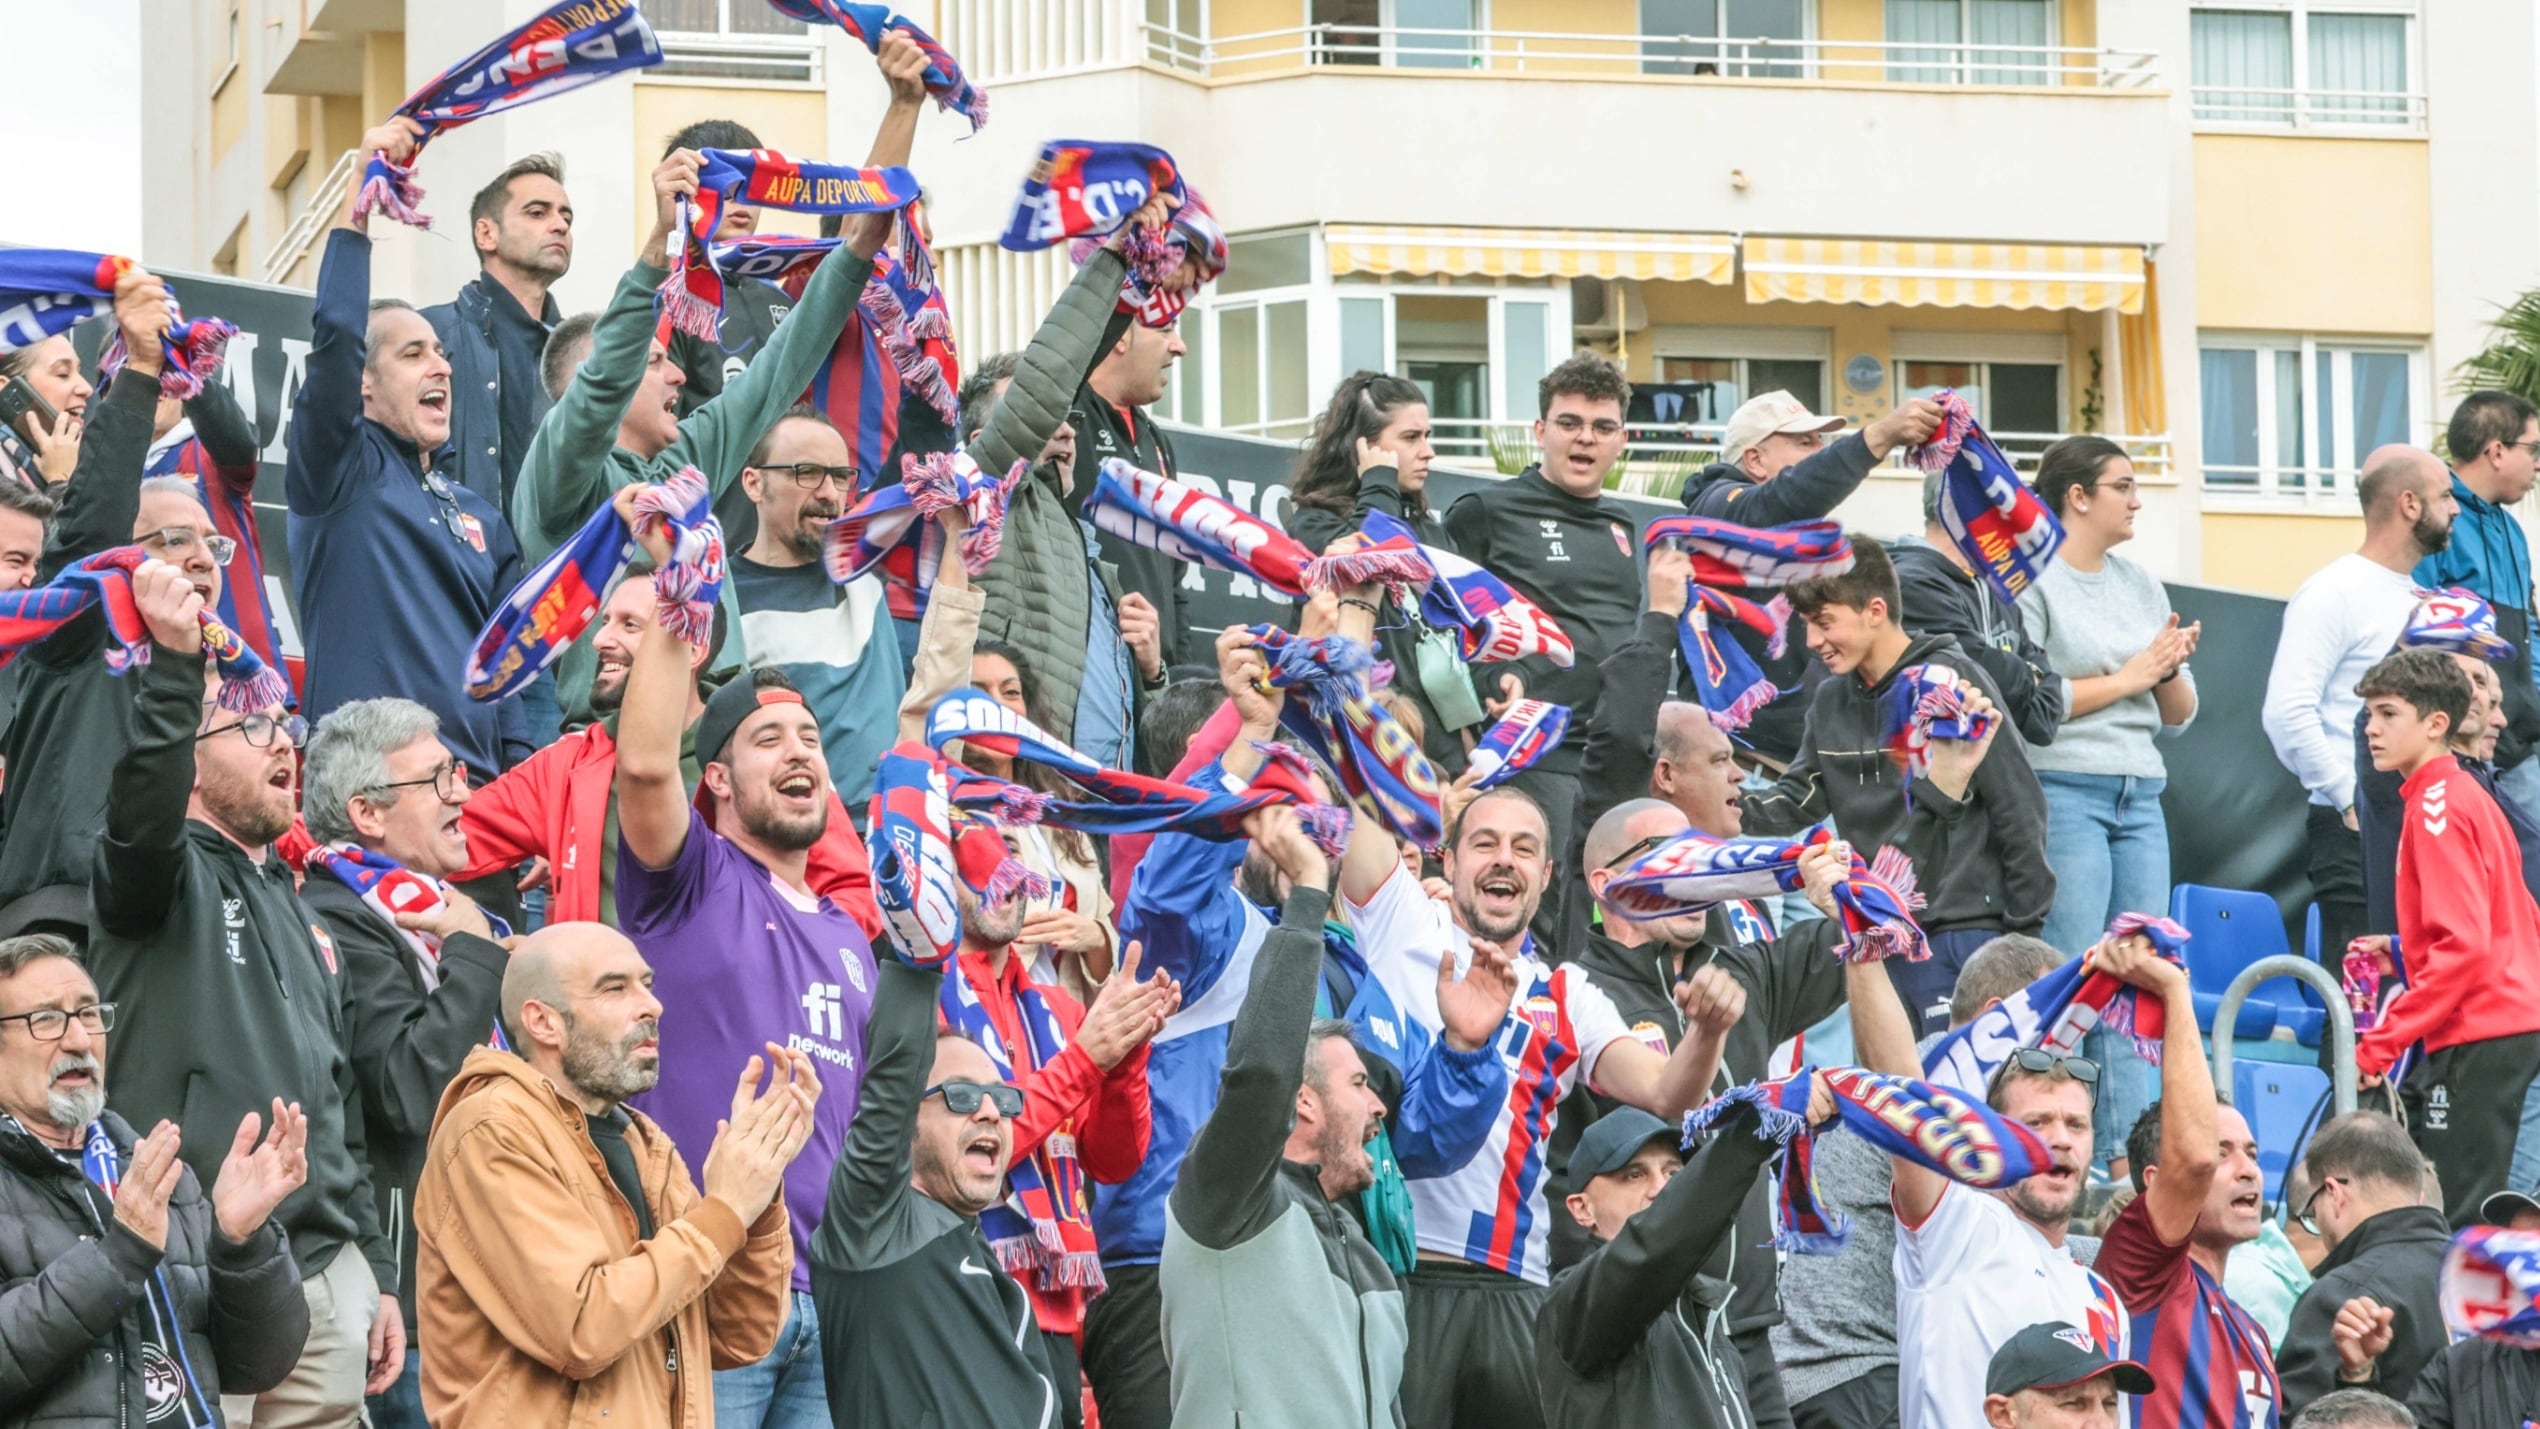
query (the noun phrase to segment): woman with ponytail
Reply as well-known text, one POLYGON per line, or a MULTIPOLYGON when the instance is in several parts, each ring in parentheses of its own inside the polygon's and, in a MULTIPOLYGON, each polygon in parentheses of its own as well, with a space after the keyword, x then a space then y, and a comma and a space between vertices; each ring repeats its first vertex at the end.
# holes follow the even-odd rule
MULTIPOLYGON (((1361 370, 1342 381, 1319 418, 1291 482, 1291 509, 1284 522, 1287 532, 1315 553, 1358 531, 1367 511, 1380 511, 1409 525, 1423 544, 1450 549, 1454 546, 1426 497, 1428 474, 1433 455, 1428 398, 1414 382, 1391 374, 1361 370)), ((1464 768, 1467 732, 1476 734, 1487 718, 1452 635, 1430 630, 1417 611, 1386 595, 1377 619, 1376 655, 1393 664, 1393 685, 1419 710, 1423 751, 1443 776, 1454 777, 1464 768)))

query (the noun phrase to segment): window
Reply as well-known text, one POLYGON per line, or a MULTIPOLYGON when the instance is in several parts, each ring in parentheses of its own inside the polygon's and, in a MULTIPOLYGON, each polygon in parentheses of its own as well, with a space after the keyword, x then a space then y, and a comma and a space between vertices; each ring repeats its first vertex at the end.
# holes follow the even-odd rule
POLYGON ((1958 361, 1902 360, 1897 363, 1898 398, 1929 397, 1946 388, 1953 388, 1968 400, 1978 420, 2018 467, 2033 468, 2037 456, 2058 437, 2064 424, 2061 395, 2062 368, 2059 363, 2011 361, 1958 361))
POLYGON ((1714 425, 1724 423, 1735 409, 1753 396, 1776 390, 1787 391, 1813 411, 1824 411, 1824 363, 1815 359, 1661 356, 1656 361, 1656 383, 1634 383, 1630 420, 1636 425, 1714 425))
POLYGON ((1204 67, 1206 45, 1204 0, 1146 0, 1148 58, 1154 62, 1184 69, 1199 69, 1204 67))
POLYGON ((2211 489, 2314 499, 2352 491, 2350 474, 2365 455, 2380 445, 2414 440, 2429 406, 2422 348, 2344 343, 2301 337, 2232 338, 2209 335, 2202 340, 2199 362, 2204 480, 2211 489))
POLYGON ((665 63, 647 72, 652 76, 818 83, 820 43, 811 36, 808 22, 792 18, 757 0, 652 0, 645 12, 663 41, 665 63))
POLYGON ((2412 8, 2383 1, 2369 8, 2323 0, 2300 0, 2267 8, 2199 9, 2192 13, 2192 65, 2196 119, 2212 123, 2278 127, 2341 126, 2409 126, 2419 117, 2411 80, 2412 8))
POLYGON ((2053 46, 2057 19, 2052 0, 1885 0, 1885 36, 1890 45, 1918 46, 1897 52, 1888 67, 1887 78, 1897 83, 2049 84, 2055 82, 2057 60, 2047 47, 2053 46))
POLYGON ((1798 78, 1805 74, 1800 47, 1755 42, 1776 40, 1797 41, 1807 39, 1809 0, 1638 0, 1643 73, 1798 78))
POLYGON ((1480 0, 1311 0, 1309 20, 1313 28, 1313 62, 1322 64, 1387 65, 1415 68, 1469 69, 1479 66, 1475 32, 1481 27, 1480 0))

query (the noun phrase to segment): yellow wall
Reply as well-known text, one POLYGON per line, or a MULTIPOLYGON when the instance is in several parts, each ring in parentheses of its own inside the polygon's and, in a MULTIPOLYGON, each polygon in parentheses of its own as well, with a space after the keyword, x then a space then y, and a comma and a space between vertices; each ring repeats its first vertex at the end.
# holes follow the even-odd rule
MULTIPOLYGON (((632 157, 636 179, 635 241, 648 237, 653 219, 650 175, 660 162, 665 140, 684 126, 704 119, 730 119, 750 128, 765 147, 797 154, 817 154, 827 150, 825 97, 817 91, 767 89, 641 82, 635 85, 632 157)), ((759 230, 766 233, 809 236, 818 233, 818 216, 765 210, 759 230)))
POLYGON ((2355 550, 2364 534, 2361 516, 2209 512, 2202 513, 2203 583, 2280 596, 2289 595, 2298 585, 2337 556, 2355 550))
POLYGON ((216 166, 246 129, 249 115, 249 92, 252 86, 243 65, 231 70, 219 89, 213 94, 211 108, 212 161, 216 166))
POLYGON ((2433 326, 2431 202, 2427 144, 2422 141, 2202 134, 2194 138, 2198 327, 2208 329, 2426 336, 2433 326))

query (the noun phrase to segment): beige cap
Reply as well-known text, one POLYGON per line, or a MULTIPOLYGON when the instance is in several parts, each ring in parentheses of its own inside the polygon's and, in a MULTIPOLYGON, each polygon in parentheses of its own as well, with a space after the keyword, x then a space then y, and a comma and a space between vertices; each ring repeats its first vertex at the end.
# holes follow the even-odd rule
POLYGON ((1754 396, 1734 411, 1726 424, 1719 461, 1734 463, 1766 437, 1775 434, 1831 433, 1843 430, 1848 424, 1845 418, 1816 415, 1786 390, 1777 390, 1754 396))

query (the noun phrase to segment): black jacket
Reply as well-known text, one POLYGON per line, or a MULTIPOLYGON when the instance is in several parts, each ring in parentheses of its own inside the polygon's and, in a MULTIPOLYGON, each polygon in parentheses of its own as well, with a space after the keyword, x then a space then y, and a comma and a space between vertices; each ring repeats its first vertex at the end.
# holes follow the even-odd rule
POLYGON ((1657 758, 1656 731, 1661 704, 1679 698, 1678 679, 1683 667, 1677 653, 1677 620, 1662 613, 1645 611, 1638 616, 1629 638, 1609 652, 1597 667, 1602 684, 1601 717, 1581 749, 1579 846, 1567 852, 1575 859, 1595 818, 1621 802, 1649 796, 1657 758))
MULTIPOLYGON (((1714 463, 1687 479, 1681 501, 1689 514, 1759 528, 1826 518, 1857 489, 1876 463, 1859 434, 1846 434, 1768 481, 1759 484, 1733 463, 1714 463)), ((1742 735, 1756 750, 1778 762, 1789 762, 1799 748, 1808 706, 1806 691, 1824 678, 1823 667, 1814 661, 1800 640, 1788 640, 1783 656, 1773 657, 1764 638, 1731 622, 1727 628, 1769 681, 1786 693, 1757 713, 1742 735)), ((1737 593, 1768 601, 1774 591, 1740 588, 1737 593)))
MULTIPOLYGON (((17 704, 0 748, 8 774, 0 789, 0 933, 13 934, 45 925, 75 932, 86 923, 88 873, 95 844, 105 819, 108 777, 130 742, 132 697, 128 682, 107 669, 103 653, 108 631, 103 613, 92 609, 55 632, 7 667, 19 673, 17 704)), ((75 561, 131 542, 139 508, 139 491, 158 398, 152 383, 116 382, 89 409, 78 469, 66 487, 55 492, 61 501, 37 572, 38 583, 49 581, 75 561)))
MULTIPOLYGON (((1728 971, 1747 992, 1747 1011, 1726 1035, 1718 1092, 1766 1076, 1774 1049, 1844 1006, 1843 967, 1833 948, 1838 926, 1822 918, 1797 924, 1783 938, 1772 938, 1762 911, 1747 905, 1725 905, 1710 914, 1703 944, 1681 958, 1678 950, 1657 943, 1628 947, 1602 936, 1591 937, 1579 963, 1630 1026, 1658 1030, 1672 1051, 1685 1029, 1672 995, 1676 984, 1708 961, 1728 971)), ((1731 1256, 1721 1272, 1735 1287, 1728 1307, 1730 1329, 1739 1334, 1780 1322, 1778 1257, 1761 1250, 1772 1238, 1770 1188, 1759 1182, 1744 1189, 1731 1256)), ((1563 1105, 1554 1130, 1551 1161, 1564 1176, 1578 1138, 1592 1121, 1620 1104, 1592 1093, 1581 1083, 1563 1105)), ((1556 1265, 1585 1251, 1585 1236, 1566 1233, 1573 1220, 1563 1214, 1553 1221, 1556 1265)))
POLYGON ((303 1276, 320 1274, 346 1242, 357 1242, 384 1294, 398 1289, 398 1257, 378 1226, 368 1172, 360 1095, 345 1048, 344 982, 339 955, 297 895, 291 874, 275 856, 253 861, 222 833, 185 815, 194 776, 194 739, 205 691, 204 659, 154 647, 151 661, 124 677, 135 707, 133 746, 113 771, 107 826, 96 852, 87 961, 103 998, 122 1009, 109 1047, 108 1078, 118 1110, 146 1125, 167 1118, 183 1128, 182 1157, 200 1180, 211 1182, 247 1112, 269 1115, 273 1099, 299 1103, 308 1119, 308 1180, 276 1211, 303 1276))
POLYGON ((812 1286, 820 1327, 828 1402, 837 1420, 848 1424, 974 1426, 980 1429, 1044 1429, 1057 1423, 1054 1378, 1025 1291, 1002 1266, 974 1217, 963 1216, 918 1192, 912 1184, 912 1136, 934 1054, 940 970, 921 971, 887 959, 883 961, 868 1031, 866 1075, 846 1144, 836 1162, 821 1223, 811 1242, 812 1286))
POLYGON ((2405 1399, 2419 1429, 2511 1429, 2540 1413, 2540 1352, 2474 1336, 2436 1352, 2405 1399))
POLYGON ((2021 738, 2034 747, 2051 744, 2064 716, 2065 681, 2051 669, 2045 650, 2029 637, 2016 608, 2005 607, 1990 583, 1959 567, 1946 553, 1919 538, 1903 538, 1887 546, 1900 585, 1900 621, 1911 635, 1950 635, 1986 670, 2007 701, 2004 708, 2021 738))
MULTIPOLYGON (((507 392, 519 403, 525 386, 531 430, 553 404, 543 385, 543 360, 532 361, 526 371, 506 370, 494 325, 505 318, 495 310, 495 280, 482 273, 457 291, 452 302, 420 311, 433 328, 451 367, 451 438, 456 450, 455 471, 460 482, 508 513, 513 483, 528 448, 525 434, 516 446, 506 442, 501 415, 507 392)), ((563 315, 551 293, 536 321, 551 332, 563 315)), ((503 300, 517 313, 519 305, 505 293, 503 300)))
MULTIPOLYGON (((175 1405, 184 1373, 165 1356, 178 1346, 154 1345, 151 1326, 162 1280, 182 1334, 181 1352, 217 1425, 219 1395, 262 1393, 289 1376, 305 1343, 311 1319, 287 1240, 272 1221, 238 1244, 218 1234, 203 1183, 184 1168, 168 1202, 165 1247, 157 1250, 113 1218, 112 1205, 86 1181, 77 1159, 65 1159, 7 1117, 0 1117, 0 1425, 109 1426, 140 1428, 153 1402, 148 1381, 159 1385, 164 1423, 185 1422, 175 1405)), ((124 1166, 129 1163, 136 1134, 120 1116, 109 1110, 101 1118, 124 1166)))
MULTIPOLYGON (((1558 488, 1531 466, 1516 477, 1463 495, 1447 511, 1443 524, 1459 553, 1490 571, 1553 618, 1574 643, 1576 664, 1564 671, 1537 657, 1514 663, 1529 696, 1571 706, 1574 718, 1564 746, 1546 755, 1539 768, 1575 773, 1603 691, 1599 664, 1611 650, 1630 639, 1644 601, 1638 554, 1638 519, 1630 506, 1609 495, 1584 500, 1558 488)), ((1499 671, 1486 667, 1475 672, 1478 685, 1496 694, 1499 671)))
MULTIPOLYGON (((1066 503, 1069 513, 1081 516, 1083 502, 1092 491, 1103 459, 1120 458, 1139 468, 1170 477, 1178 476, 1178 464, 1170 440, 1149 411, 1123 412, 1087 383, 1079 389, 1068 419, 1077 435, 1076 457, 1066 503)), ((1181 585, 1187 566, 1175 557, 1104 532, 1097 535, 1101 559, 1115 568, 1122 591, 1142 594, 1157 612, 1164 664, 1214 664, 1215 630, 1196 630, 1181 585)), ((1108 353, 1109 340, 1098 351, 1108 353)))
POLYGON ((2003 696, 1984 669, 1947 636, 1917 637, 1878 684, 1866 687, 1857 673, 1822 681, 1811 702, 1806 731, 1797 757, 1771 791, 1745 796, 1745 827, 1749 833, 1791 835, 1829 818, 1865 860, 1891 845, 1910 857, 1927 904, 1918 921, 1929 932, 1975 929, 2036 934, 2053 900, 2055 880, 2045 861, 2045 803, 2021 742, 2004 731, 1993 740, 1963 800, 1952 800, 1927 779, 1916 778, 1909 787, 1882 740, 1882 707, 1899 670, 1936 661, 1956 670, 2000 706, 2003 696))
MULTIPOLYGON (((1375 653, 1394 667, 1393 685, 1419 709, 1423 724, 1423 751, 1444 779, 1460 776, 1467 756, 1457 730, 1445 727, 1423 682, 1417 654, 1426 627, 1415 604, 1406 608, 1388 592, 1381 597, 1375 653)), ((1422 543, 1453 551, 1454 545, 1438 518, 1423 505, 1413 506, 1401 493, 1397 469, 1386 465, 1362 472, 1354 513, 1344 513, 1320 506, 1293 505, 1286 521, 1287 532, 1317 556, 1335 540, 1358 531, 1368 510, 1380 511, 1411 526, 1422 543)))
POLYGON ((2370 1216, 2348 1234, 2318 1267, 2317 1277, 2294 1307, 2275 1360, 2288 1422, 2316 1399, 2336 1389, 2339 1362, 2330 1333, 2340 1306, 2358 1296, 2368 1296, 2394 1312, 2392 1342, 2363 1386, 2396 1398, 2405 1396, 2427 1364, 2448 1342, 2437 1291, 2437 1278, 2451 1232, 2440 1207, 2405 1207, 2370 1216))
POLYGON ((397 1254, 401 1305, 407 1326, 418 1324, 414 1300, 415 1245, 410 1210, 424 1164, 433 1119, 443 1092, 473 1047, 485 1044, 495 1023, 508 954, 499 944, 461 932, 442 943, 439 987, 426 994, 417 955, 405 938, 337 877, 313 867, 302 884, 302 899, 326 928, 341 959, 347 994, 347 1041, 354 1077, 362 1091, 365 1136, 378 1221, 397 1254))
POLYGON ((1746 1371, 1733 1344, 1715 1280, 1694 1281, 1732 1237, 1738 1221, 1732 1210, 1764 1179, 1758 1175, 1779 1144, 1761 1135, 1758 1112, 1741 1104, 1721 1119, 1710 1139, 1647 1208, 1631 1218, 1620 1234, 1556 1277, 1538 1315, 1535 1354, 1547 1429, 1598 1429, 1665 1424, 1700 1429, 1749 1429, 1754 1422, 1746 1401, 1746 1371))

